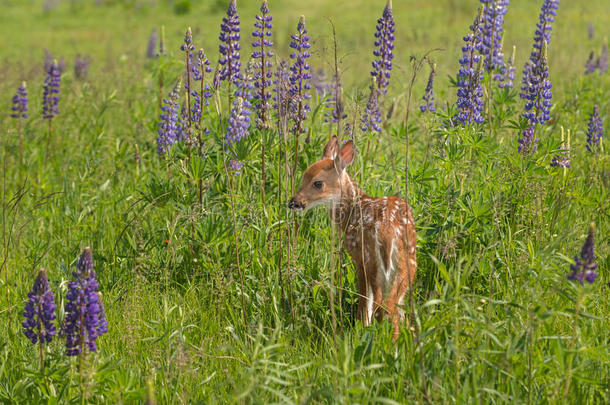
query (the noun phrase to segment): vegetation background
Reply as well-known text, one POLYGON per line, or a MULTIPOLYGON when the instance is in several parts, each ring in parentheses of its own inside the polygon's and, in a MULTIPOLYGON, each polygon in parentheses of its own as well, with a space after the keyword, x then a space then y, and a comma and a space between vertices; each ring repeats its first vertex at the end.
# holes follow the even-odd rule
MULTIPOLYGON (((494 124, 460 130, 442 129, 442 111, 435 117, 418 113, 428 68, 417 77, 411 106, 409 172, 409 197, 418 225, 418 271, 414 294, 420 336, 405 328, 394 345, 387 322, 365 328, 354 320, 356 289, 352 262, 338 248, 326 214, 318 209, 296 217, 286 213, 287 185, 279 133, 254 131, 238 148, 245 166, 241 176, 225 176, 219 147, 224 134, 211 131, 206 160, 194 169, 178 159, 169 172, 155 145, 159 98, 158 77, 163 71, 165 96, 184 69, 180 48, 186 27, 192 26, 196 47, 204 47, 213 65, 217 62, 219 26, 227 1, 40 1, 2 0, 0 20, 0 111, 2 224, 0 286, 0 401, 6 403, 68 403, 80 401, 77 364, 65 356, 60 338, 48 347, 46 379, 40 374, 36 348, 22 335, 22 306, 39 267, 46 267, 62 319, 62 297, 81 248, 91 245, 110 328, 98 341, 99 352, 88 355, 86 401, 93 403, 138 403, 153 395, 161 403, 610 403, 609 212, 610 166, 607 151, 595 156, 585 149, 587 119, 596 103, 609 128, 610 75, 583 75, 588 52, 599 52, 610 23, 606 0, 561 2, 548 54, 554 97, 553 122, 543 133, 538 153, 529 159, 517 154, 516 131, 511 125, 524 106, 515 91, 494 94, 494 124), (46 125, 40 115, 44 49, 67 62, 49 158, 45 157, 46 125), (600 274, 595 284, 582 286, 566 281, 571 258, 580 251, 590 222, 597 224, 596 250, 600 274), (15 124, 10 117, 10 98, 23 79, 30 91, 30 117, 24 124, 25 152, 21 164, 15 124), (146 59, 146 45, 152 29, 165 25, 167 58, 146 59), (561 128, 571 131, 571 169, 548 167, 561 145, 561 128), (71 68, 76 54, 91 55, 88 79, 78 81, 71 68), (260 195, 260 143, 268 150, 266 201, 260 195), (199 206, 196 188, 183 173, 201 174, 206 190, 199 206), (236 216, 243 289, 236 264, 231 217, 236 216), (234 205, 229 200, 228 183, 234 184, 234 205), (595 28, 592 40, 588 36, 589 23, 595 28), (241 299, 248 319, 244 328, 241 299), (137 144, 141 163, 133 159, 137 144)), ((437 63, 436 100, 440 111, 453 107, 456 91, 449 78, 456 75, 463 40, 480 4, 476 0, 395 1, 396 39, 394 66, 386 108, 394 106, 381 135, 355 135, 359 160, 349 170, 369 195, 405 194, 404 126, 405 96, 413 69, 409 58, 439 47, 430 57, 437 63)), ((349 120, 356 122, 366 103, 375 24, 385 4, 381 1, 271 0, 277 56, 287 58, 289 38, 302 14, 312 37, 312 68, 334 72, 334 25, 349 120)), ((530 52, 541 1, 513 0, 505 20, 505 53, 516 44, 517 88, 521 69, 530 52)), ((296 179, 319 155, 333 128, 325 123, 320 109, 307 124, 312 141, 302 146, 296 179)), ((250 33, 259 2, 240 1, 243 61, 249 53, 250 33)))

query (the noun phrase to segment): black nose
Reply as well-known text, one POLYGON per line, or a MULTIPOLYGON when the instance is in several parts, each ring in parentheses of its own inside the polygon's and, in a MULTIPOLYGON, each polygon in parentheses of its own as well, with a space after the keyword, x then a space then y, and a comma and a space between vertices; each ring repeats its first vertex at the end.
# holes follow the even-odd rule
POLYGON ((301 209, 303 208, 302 204, 296 201, 294 197, 289 201, 288 206, 291 209, 301 209))

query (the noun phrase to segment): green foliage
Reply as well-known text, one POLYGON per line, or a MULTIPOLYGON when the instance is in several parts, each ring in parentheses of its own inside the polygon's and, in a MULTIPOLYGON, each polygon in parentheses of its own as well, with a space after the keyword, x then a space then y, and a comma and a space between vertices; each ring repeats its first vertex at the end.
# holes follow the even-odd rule
MULTIPOLYGON (((85 395, 89 403, 139 403, 153 395, 158 403, 425 403, 422 377, 426 379, 431 403, 608 403, 610 399, 610 309, 608 305, 610 162, 607 151, 595 156, 585 150, 586 119, 595 102, 608 120, 610 84, 606 76, 581 76, 586 51, 574 49, 573 26, 587 33, 581 10, 605 23, 602 1, 561 6, 549 58, 554 91, 553 123, 541 133, 538 153, 525 159, 515 151, 522 103, 514 89, 492 92, 491 123, 471 128, 451 128, 443 125, 452 114, 455 90, 443 75, 456 73, 459 38, 471 18, 471 6, 449 0, 443 13, 434 5, 415 8, 395 2, 396 13, 422 22, 397 26, 396 73, 386 108, 396 95, 395 111, 381 135, 355 135, 358 153, 349 173, 369 195, 405 195, 404 79, 411 71, 406 58, 424 45, 448 43, 446 52, 438 54, 437 99, 439 111, 435 117, 416 112, 426 77, 417 78, 410 120, 409 196, 418 230, 418 271, 413 292, 415 316, 394 344, 389 322, 364 327, 354 319, 357 302, 356 274, 348 255, 341 251, 322 208, 298 216, 285 211, 292 187, 284 158, 291 164, 294 137, 284 140, 279 131, 254 129, 235 151, 244 164, 242 176, 225 175, 222 130, 214 112, 203 118, 212 132, 204 138, 204 154, 188 160, 186 148, 177 146, 168 160, 157 155, 155 142, 160 75, 165 96, 183 69, 177 51, 188 20, 171 14, 170 5, 157 6, 167 13, 167 58, 143 60, 147 36, 157 17, 136 7, 127 10, 109 3, 100 9, 83 5, 73 12, 58 6, 56 27, 24 7, 8 6, 0 37, 38 44, 44 34, 55 33, 55 54, 71 57, 74 13, 80 13, 93 61, 88 82, 75 81, 69 68, 62 78, 62 95, 48 159, 45 155, 46 127, 39 115, 41 77, 39 55, 11 45, 0 51, 5 60, 0 92, 5 103, 22 79, 29 81, 31 118, 24 122, 25 160, 20 164, 15 122, 1 114, 0 206, 0 403, 74 403, 80 401, 79 364, 65 356, 62 339, 56 339, 46 348, 44 377, 40 372, 37 349, 24 337, 20 325, 25 296, 39 267, 46 267, 62 320, 66 285, 82 247, 91 245, 110 330, 98 340, 99 352, 86 356, 85 395), (598 281, 587 286, 566 282, 571 258, 580 251, 590 221, 597 223, 598 281), (571 169, 548 167, 560 147, 560 128, 571 129, 571 169), (261 145, 266 153, 265 203, 261 194, 261 145), (35 25, 29 33, 18 33, 15 23, 35 25), (127 44, 113 34, 133 32, 127 44), (235 259, 234 213, 240 268, 235 259), (456 21, 432 21, 442 14, 456 21), (137 143, 141 161, 133 159, 137 143), (418 321, 420 343, 413 331, 418 321), (242 296, 248 322, 244 326, 242 296)), ((344 63, 346 108, 351 121, 366 101, 357 97, 370 61, 371 28, 364 27, 362 15, 378 15, 377 5, 363 1, 342 10, 321 1, 313 1, 307 23, 322 43, 327 32, 321 15, 336 15, 340 51, 352 56, 344 63)), ((301 143, 295 188, 304 169, 319 157, 332 129, 320 112, 307 122, 311 141, 301 143)), ((526 53, 535 20, 520 24, 519 19, 538 6, 517 0, 506 17, 522 56, 526 53)), ((210 49, 225 5, 193 4, 192 12, 207 29, 194 37, 210 49)), ((294 2, 272 5, 278 38, 294 26, 294 2)), ((242 27, 249 26, 257 4, 243 2, 242 27)), ((316 65, 325 67, 326 49, 319 45, 316 65)))

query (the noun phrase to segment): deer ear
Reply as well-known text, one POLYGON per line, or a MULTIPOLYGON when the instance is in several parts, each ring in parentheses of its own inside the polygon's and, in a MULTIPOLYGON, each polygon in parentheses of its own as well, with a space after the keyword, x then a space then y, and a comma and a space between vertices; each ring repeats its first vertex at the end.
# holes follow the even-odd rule
POLYGON ((349 140, 342 148, 335 158, 335 164, 338 169, 342 171, 350 164, 352 163, 354 157, 355 151, 353 141, 349 140))
POLYGON ((325 146, 322 159, 335 159, 336 156, 339 148, 337 136, 332 136, 325 146))

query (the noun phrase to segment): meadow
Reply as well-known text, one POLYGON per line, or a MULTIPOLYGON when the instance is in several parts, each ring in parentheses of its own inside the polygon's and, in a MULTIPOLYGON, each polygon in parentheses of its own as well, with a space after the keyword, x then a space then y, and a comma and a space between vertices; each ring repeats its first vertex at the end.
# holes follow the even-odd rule
POLYGON ((296 137, 289 111, 277 111, 270 99, 268 125, 260 125, 252 111, 247 137, 230 136, 235 101, 242 102, 246 72, 260 1, 239 1, 242 78, 231 84, 217 77, 220 27, 230 1, 4 0, 0 21, 0 233, 0 403, 145 403, 149 404, 270 403, 473 403, 610 404, 610 220, 610 161, 607 144, 610 110, 610 75, 598 67, 585 74, 589 52, 601 59, 610 21, 605 0, 560 2, 549 43, 541 48, 553 92, 549 117, 533 125, 538 147, 523 151, 518 140, 529 126, 520 89, 524 65, 530 56, 541 6, 552 0, 512 0, 503 21, 505 63, 516 46, 514 88, 501 88, 485 73, 481 85, 481 122, 459 122, 457 101, 461 50, 482 2, 474 0, 394 1, 395 38, 388 94, 379 93, 380 131, 360 129, 368 109, 376 25, 386 1, 270 1, 274 73, 282 59, 292 66, 290 42, 302 14, 310 37, 311 96, 302 134, 296 137), (365 326, 356 320, 357 285, 353 262, 341 246, 341 236, 322 207, 298 214, 286 207, 306 168, 320 157, 330 135, 339 133, 341 140, 353 139, 357 149, 355 161, 347 170, 369 196, 407 195, 416 222, 418 270, 406 310, 410 319, 394 342, 389 321, 365 326), (108 329, 97 340, 97 350, 66 356, 66 326, 79 256, 89 246, 108 329), (184 86, 194 77, 185 74, 184 34, 190 26, 195 49, 204 48, 212 70, 202 78, 210 96, 198 122, 182 116, 183 138, 158 142, 162 108, 179 108, 188 102, 184 86), (24 307, 40 268, 45 268, 54 301, 57 333, 47 345, 34 344, 24 335, 24 307), (57 112, 43 118, 43 86, 54 59, 62 66, 57 112), (569 280, 573 267, 592 258, 583 247, 594 223, 595 281, 569 280), (28 87, 28 117, 12 118, 12 96, 24 80, 28 87), (431 67, 435 65, 434 111, 420 111, 431 67), (604 130, 599 144, 591 145, 589 121, 596 104, 604 130), (86 68, 73 69, 76 56, 87 58, 86 68), (147 48, 153 29, 157 36, 151 56, 147 48), (170 94, 175 87, 180 94, 173 105, 170 94))

